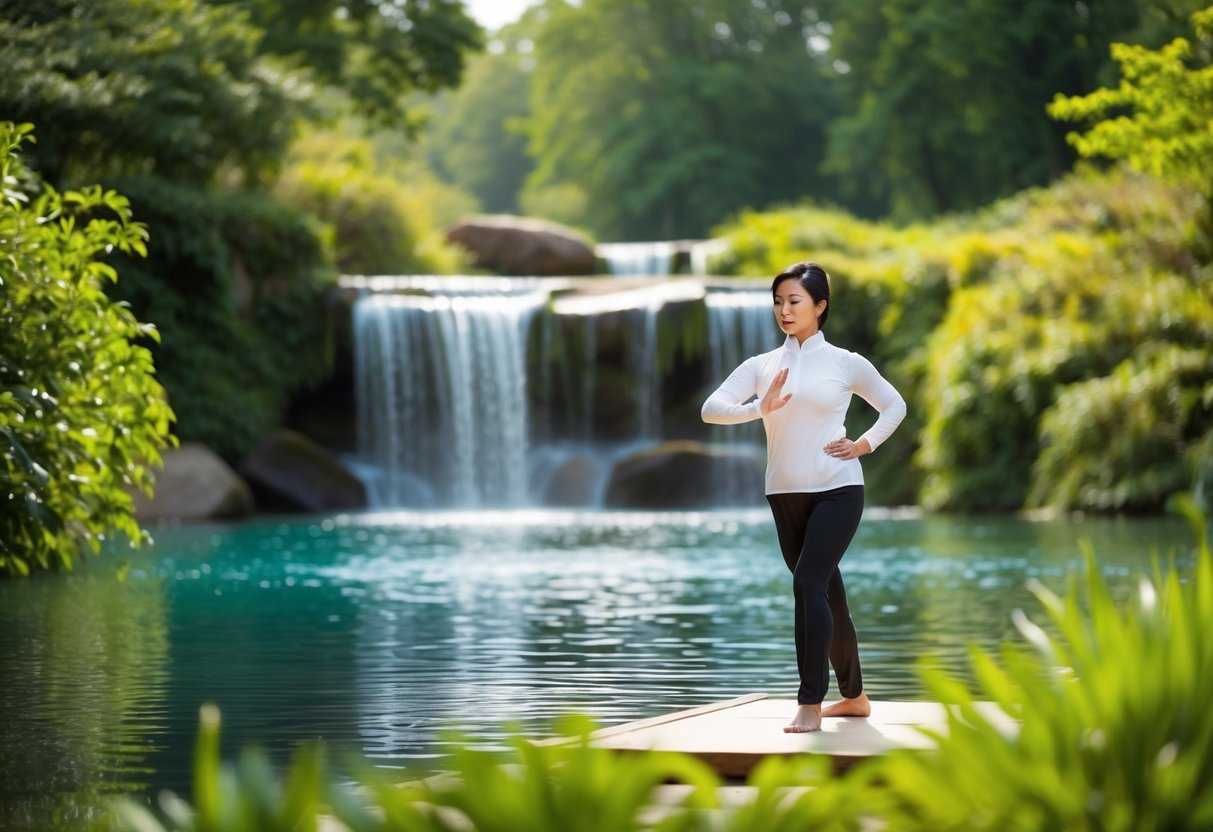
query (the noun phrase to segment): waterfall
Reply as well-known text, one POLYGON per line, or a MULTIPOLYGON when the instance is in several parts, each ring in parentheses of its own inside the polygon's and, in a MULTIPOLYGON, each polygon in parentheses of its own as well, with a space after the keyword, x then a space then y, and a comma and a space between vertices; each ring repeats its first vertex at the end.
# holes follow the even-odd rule
POLYGON ((709 267, 710 259, 726 252, 729 248, 728 241, 721 239, 710 239, 706 240, 694 241, 689 245, 688 254, 692 274, 705 275, 712 273, 709 267))
POLYGON ((754 498, 753 457, 763 446, 761 422, 724 429, 705 426, 697 419, 700 389, 718 384, 746 357, 772 349, 778 341, 768 291, 750 291, 746 281, 706 283, 694 278, 621 281, 594 279, 581 280, 418 277, 346 278, 344 285, 361 293, 352 307, 357 411, 357 462, 375 507, 500 508, 526 506, 598 506, 620 462, 665 440, 710 440, 721 468, 706 486, 721 504, 745 504, 754 498), (707 344, 705 351, 687 356, 680 343, 707 344), (659 350, 658 336, 684 339, 659 350), (702 334, 681 332, 684 326, 706 327, 702 334))
POLYGON ((444 505, 465 507, 519 505, 527 496, 528 413, 526 392, 525 347, 531 319, 548 298, 545 291, 507 293, 424 296, 374 293, 358 299, 354 307, 359 457, 381 472, 371 487, 373 503, 382 506, 444 505))
POLYGON ((650 275, 655 276, 669 275, 673 270, 673 259, 677 248, 672 242, 647 242, 645 243, 606 243, 596 245, 596 253, 606 260, 610 274, 618 276, 650 275))
POLYGON ((688 267, 692 275, 708 275, 710 259, 728 251, 729 245, 725 239, 707 239, 634 243, 601 243, 596 246, 596 254, 606 261, 609 273, 616 276, 667 276, 677 271, 685 271, 688 267))
POLYGON ((662 303, 659 298, 650 300, 647 304, 629 311, 628 366, 637 382, 633 388, 637 420, 637 437, 651 440, 660 436, 661 412, 661 394, 656 356, 657 350, 657 322, 662 303))
MULTIPOLYGON (((720 291, 708 293, 705 299, 708 315, 708 338, 710 346, 710 375, 713 385, 718 385, 747 358, 774 349, 780 342, 780 334, 774 323, 772 297, 769 291, 720 291)), ((764 442, 761 420, 713 432, 713 438, 720 442, 759 444, 764 442)))
POLYGON ((708 335, 710 347, 710 370, 712 377, 721 381, 748 357, 774 349, 782 340, 773 317, 773 304, 770 292, 765 291, 720 291, 708 293, 705 298, 708 314, 708 335))

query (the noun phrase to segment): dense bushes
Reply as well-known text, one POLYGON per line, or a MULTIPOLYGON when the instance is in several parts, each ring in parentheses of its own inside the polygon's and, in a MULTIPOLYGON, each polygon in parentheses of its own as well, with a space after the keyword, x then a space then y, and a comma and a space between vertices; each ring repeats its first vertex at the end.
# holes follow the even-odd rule
POLYGON ((238 460, 265 431, 279 423, 292 395, 323 380, 333 357, 324 308, 325 293, 336 278, 322 228, 314 219, 292 208, 257 195, 181 188, 153 176, 120 180, 137 212, 154 229, 146 260, 122 262, 123 281, 114 289, 142 318, 152 321, 165 336, 155 351, 157 365, 178 417, 177 432, 182 440, 202 442, 231 460, 238 460))
POLYGON ((341 274, 427 274, 457 273, 465 268, 460 250, 446 243, 438 228, 467 213, 475 213, 473 199, 441 183, 418 163, 379 153, 370 139, 352 138, 315 130, 302 136, 293 146, 274 189, 276 198, 310 213, 332 227, 336 263, 341 274))
POLYGON ((1188 485, 1207 452, 1213 427, 1213 394, 1207 384, 1213 366, 1213 275, 1197 254, 1207 246, 1201 227, 1207 207, 1195 190, 1124 172, 1074 174, 1048 189, 1029 191, 970 216, 947 218, 933 224, 896 228, 810 207, 743 216, 720 232, 732 242, 732 251, 715 264, 719 271, 770 276, 787 264, 808 257, 826 264, 836 281, 829 337, 840 345, 868 354, 907 396, 911 414, 891 442, 869 461, 874 488, 890 477, 907 498, 937 510, 1017 509, 1031 504, 1099 510, 1160 510, 1168 495, 1188 485), (1175 373, 1163 371, 1156 355, 1179 351, 1175 373), (1132 410, 1121 414, 1091 397, 1097 392, 1132 410), (1136 392, 1120 392, 1112 379, 1116 373, 1136 392), (1145 455, 1167 454, 1142 469, 1145 455), (1147 433, 1165 426, 1166 441, 1147 433), (1137 382, 1125 375, 1141 372, 1151 379, 1137 382), (1132 425, 1137 442, 1120 431, 1132 425), (916 466, 903 465, 911 453, 916 466))
MULTIPOLYGON (((1193 235, 1202 204, 1190 190, 1166 187, 1140 177, 1124 175, 1102 179, 1073 177, 1046 193, 1026 194, 1019 225, 1035 244, 997 262, 986 282, 957 290, 950 298, 946 317, 927 345, 922 404, 927 419, 918 460, 927 477, 921 497, 926 507, 958 509, 1017 508, 1026 504, 1101 510, 1159 510, 1169 495, 1191 483, 1193 472, 1177 470, 1197 442, 1213 428, 1206 384, 1213 362, 1213 289, 1208 266, 1195 262, 1190 253, 1200 244, 1193 235), (1163 414, 1151 412, 1151 397, 1116 397, 1124 409, 1110 419, 1068 410, 1083 402, 1077 390, 1062 399, 1062 391, 1134 369, 1147 370, 1149 353, 1170 349, 1195 351, 1184 360, 1188 367, 1205 361, 1204 379, 1198 369, 1134 384, 1162 385, 1157 395, 1190 402, 1163 414), (1140 432, 1126 443, 1125 427, 1159 424, 1182 411, 1182 427, 1165 448, 1140 432), (1141 470, 1142 453, 1165 451, 1169 457, 1141 470), (1086 483, 1084 488, 1057 487, 1062 480, 1086 483), (1159 463, 1172 465, 1168 476, 1156 476, 1159 463), (1204 406, 1193 406, 1192 397, 1207 397, 1204 406), (1063 450, 1087 451, 1063 456, 1063 450)), ((1113 394, 1114 385, 1085 388, 1113 394)))
POLYGON ((0 379, 0 447, 4 452, 0 476, 0 574, 26 574, 35 569, 70 568, 76 555, 98 548, 111 533, 123 533, 135 544, 143 539, 132 514, 131 488, 151 489, 153 467, 168 443, 172 413, 155 378, 151 354, 140 342, 158 337, 154 328, 139 322, 128 309, 107 299, 102 286, 117 279, 117 272, 102 258, 113 249, 139 256, 145 251, 146 229, 134 221, 126 198, 97 187, 62 193, 46 187, 31 205, 25 189, 33 183, 16 158, 16 151, 29 137, 30 127, 0 121, 0 379))

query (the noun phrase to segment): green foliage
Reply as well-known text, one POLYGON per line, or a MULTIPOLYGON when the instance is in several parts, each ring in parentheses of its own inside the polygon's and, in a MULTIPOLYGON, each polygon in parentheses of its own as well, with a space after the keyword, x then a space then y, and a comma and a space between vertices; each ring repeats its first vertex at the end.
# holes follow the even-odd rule
POLYGON ((321 229, 312 217, 255 194, 208 192, 175 186, 153 176, 123 179, 120 186, 156 233, 146 259, 123 264, 124 281, 114 289, 138 315, 155 323, 165 337, 155 349, 157 366, 178 416, 177 433, 183 441, 200 441, 230 460, 237 462, 268 429, 279 424, 292 395, 322 381, 331 365, 333 348, 325 314, 325 296, 335 276, 321 229))
POLYGON ((154 173, 176 182, 206 183, 226 174, 254 182, 264 177, 287 144, 294 119, 301 113, 305 84, 260 60, 256 49, 262 33, 234 6, 217 8, 197 0, 0 0, 0 42, 5 43, 4 72, 0 74, 0 114, 38 123, 39 143, 29 162, 49 183, 62 186, 114 174, 154 173))
POLYGON ((481 30, 461 3, 407 0, 385 3, 378 0, 206 0, 213 6, 245 9, 252 23, 265 33, 258 47, 261 53, 280 57, 306 68, 318 82, 342 90, 360 112, 383 122, 415 128, 415 121, 404 106, 409 91, 431 92, 460 83, 466 53, 481 47, 481 30))
POLYGON ((1096 122, 1087 133, 1070 133, 1067 138, 1084 158, 1097 156, 1126 160, 1133 168, 1166 179, 1187 182, 1213 196, 1213 93, 1213 5, 1191 16, 1195 39, 1178 38, 1157 51, 1119 42, 1111 46, 1111 54, 1120 67, 1122 78, 1116 89, 1103 88, 1084 96, 1057 95, 1047 110, 1054 118, 1072 121, 1096 122))
POLYGON ((475 209, 470 199, 439 182, 417 162, 404 163, 378 153, 369 139, 349 138, 320 130, 303 134, 292 147, 282 173, 274 188, 274 195, 283 202, 306 211, 332 226, 337 269, 344 274, 437 274, 467 271, 461 250, 446 243, 437 228, 475 209))
POLYGON ((114 800, 113 829, 134 832, 190 830, 197 832, 271 832, 317 828, 320 816, 333 817, 352 832, 451 832, 455 830, 561 832, 620 832, 624 830, 746 832, 751 830, 854 829, 866 807, 862 799, 869 782, 861 777, 833 782, 828 760, 809 758, 771 758, 759 766, 750 777, 753 795, 742 807, 722 807, 719 797, 720 779, 705 764, 689 756, 666 753, 621 754, 588 745, 589 722, 573 716, 556 725, 559 736, 581 738, 564 744, 536 744, 516 737, 509 752, 485 752, 463 747, 451 757, 449 773, 400 784, 381 771, 363 770, 356 792, 325 783, 326 757, 323 746, 308 746, 297 752, 281 785, 260 750, 246 749, 237 768, 219 763, 219 712, 209 704, 202 711, 194 762, 194 806, 168 793, 160 797, 161 818, 128 798, 114 800), (662 795, 661 788, 670 783, 679 784, 676 793, 662 795))
POLYGON ((256 749, 246 749, 236 767, 221 764, 219 757, 220 714, 214 705, 206 705, 201 709, 199 731, 193 762, 193 806, 168 792, 160 797, 164 821, 130 799, 116 801, 112 826, 117 829, 145 832, 168 830, 188 830, 198 832, 293 832, 319 829, 318 821, 325 792, 325 759, 320 745, 305 746, 296 753, 285 784, 280 783, 264 753, 256 749))
POLYGON ((548 17, 537 36, 531 88, 530 152, 537 161, 527 191, 573 183, 585 191, 585 215, 560 219, 590 228, 601 239, 663 239, 700 235, 739 206, 767 204, 819 189, 822 181, 816 170, 826 124, 837 107, 824 63, 808 53, 799 22, 813 5, 803 0, 780 0, 759 5, 722 0, 587 0, 579 5, 552 2, 543 8, 548 17))
POLYGON ((1168 496, 1189 486, 1213 439, 1213 324, 1213 298, 1199 305, 1205 317, 1206 342, 1198 347, 1145 342, 1109 375, 1072 384, 1059 391, 1056 402, 1041 415, 1040 428, 1043 448, 1033 467, 1029 504, 1062 506, 1103 512, 1155 510, 1168 496))
POLYGON ((1016 622, 1028 646, 1005 644, 999 657, 974 649, 971 659, 977 685, 970 691, 935 669, 923 676, 932 697, 952 704, 947 735, 933 755, 895 754, 880 767, 881 799, 892 829, 995 830, 1082 829, 1102 830, 1203 829, 1213 826, 1213 792, 1209 788, 1213 759, 1213 711, 1205 706, 1205 690, 1213 668, 1213 641, 1203 637, 1213 625, 1213 557, 1203 523, 1198 523, 1199 550, 1193 574, 1173 568, 1141 579, 1137 596, 1123 601, 1110 596, 1092 554, 1088 552, 1085 582, 1073 581, 1063 598, 1039 585, 1033 589, 1048 615, 1048 631, 1020 614, 1016 622), (990 701, 1019 724, 1008 732, 976 704, 990 701))
MULTIPOLYGON (((487 213, 515 213, 519 211, 518 197, 526 177, 535 165, 526 152, 525 123, 530 114, 530 86, 534 61, 532 36, 538 29, 535 19, 542 11, 536 8, 528 11, 521 21, 506 27, 497 34, 489 52, 470 61, 463 81, 457 89, 441 97, 435 104, 427 142, 436 170, 447 179, 476 196, 487 213)), ((532 214, 562 221, 570 216, 576 221, 580 213, 541 211, 532 214)))
MULTIPOLYGON (((514 752, 508 756, 465 750, 456 751, 452 763, 457 776, 437 777, 403 790, 384 783, 374 793, 388 818, 405 818, 421 809, 432 821, 421 829, 449 829, 457 819, 485 832, 506 832, 519 829, 552 832, 575 829, 593 832, 637 828, 672 830, 686 827, 678 817, 646 823, 641 816, 650 806, 655 789, 664 782, 679 782, 694 787, 684 805, 702 809, 715 805, 717 778, 704 764, 686 756, 658 753, 630 760, 587 745, 588 724, 566 723, 558 728, 561 735, 583 736, 582 744, 541 746, 521 740, 514 741, 514 752)), ((403 824, 363 825, 342 817, 357 832, 397 828, 403 824)))
POLYGON ((840 81, 849 110, 831 123, 826 168, 838 174, 853 192, 878 201, 877 213, 906 218, 977 208, 1029 186, 1045 184, 1069 170, 1073 160, 1061 130, 1051 123, 1043 109, 1056 92, 1087 93, 1107 62, 1107 43, 1137 26, 1139 0, 1112 0, 1093 11, 1084 4, 1061 4, 1048 0, 1032 0, 1011 4, 988 0, 958 4, 949 0, 848 0, 821 4, 821 16, 830 23, 829 55, 847 65, 840 81))
POLYGON ((1033 237, 996 259, 985 280, 952 293, 944 320, 928 341, 922 397, 927 416, 917 461, 926 475, 921 497, 925 507, 958 510, 1017 509, 1031 502, 1065 509, 1160 510, 1168 495, 1192 482, 1177 479, 1189 447, 1211 427, 1207 406, 1194 406, 1205 390, 1198 370, 1129 380, 1131 387, 1153 386, 1153 394, 1121 395, 1116 381, 1097 383, 1135 355, 1132 365, 1145 371, 1150 350, 1201 348, 1213 338, 1213 302, 1204 268, 1192 261, 1193 220, 1199 213, 1199 200, 1190 190, 1165 187, 1150 179, 1122 176, 1104 181, 1076 179, 1053 191, 1060 200, 1038 194, 992 212, 1006 216, 1021 212, 1020 229, 1033 237), (1165 414, 1186 419, 1167 440, 1145 436, 1143 425, 1155 424, 1165 414), (1096 391, 1135 408, 1134 413, 1111 416, 1089 396, 1096 391), (1142 453, 1175 450, 1175 455, 1141 468, 1142 453), (1040 218, 1048 222, 1053 233, 1038 231, 1040 218), (1160 398, 1176 402, 1160 409, 1152 403, 1160 398))
MULTIPOLYGON (((826 265, 834 284, 828 335, 835 343, 868 355, 908 399, 909 417, 887 446, 864 462, 879 502, 921 502, 929 508, 956 510, 1017 509, 1027 504, 1100 510, 1160 510, 1169 494, 1188 485, 1209 455, 1204 437, 1211 426, 1198 369, 1175 375, 1152 369, 1152 395, 1140 394, 1141 380, 1132 381, 1134 392, 1115 399, 1141 409, 1129 419, 1144 446, 1135 451, 1109 404, 1095 411, 1091 392, 1112 395, 1112 382, 1058 399, 1071 386, 1106 378, 1135 354, 1144 370, 1149 349, 1199 350, 1213 339, 1213 303, 1207 269, 1200 261, 1202 201, 1194 190, 1123 172, 1074 174, 1048 189, 1029 191, 972 215, 898 228, 808 206, 742 216, 715 232, 729 241, 730 251, 715 264, 721 272, 770 276, 796 260, 811 258, 826 265), (1183 414, 1184 425, 1146 439, 1145 427, 1164 419, 1183 414), (1142 469, 1142 453, 1170 453, 1142 469)), ((850 424, 863 425, 863 405, 850 424)))
POLYGON ((135 545, 144 539, 132 513, 131 487, 150 493, 153 483, 152 467, 160 462, 160 452, 168 443, 172 413, 155 378, 151 352, 136 342, 159 337, 154 327, 139 322, 127 307, 108 300, 102 287, 117 280, 118 272, 101 258, 112 250, 144 256, 146 227, 134 221, 126 198, 96 186, 62 193, 46 187, 32 204, 18 186, 25 174, 15 152, 31 138, 31 126, 0 122, 0 339, 0 443, 5 448, 0 478, 0 575, 28 574, 32 571, 72 567, 74 558, 89 550, 96 552, 109 534, 121 532, 135 545))

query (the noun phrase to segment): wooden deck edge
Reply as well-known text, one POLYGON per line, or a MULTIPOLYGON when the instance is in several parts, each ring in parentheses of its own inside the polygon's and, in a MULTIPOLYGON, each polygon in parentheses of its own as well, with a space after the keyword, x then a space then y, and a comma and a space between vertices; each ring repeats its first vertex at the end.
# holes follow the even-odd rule
MULTIPOLYGON (((845 752, 800 750, 781 752, 758 752, 736 751, 732 752, 710 751, 679 751, 673 752, 698 759, 728 782, 735 784, 747 780, 752 771, 766 760, 775 757, 788 759, 805 756, 828 760, 833 772, 840 775, 846 773, 859 764, 881 756, 885 753, 871 754, 845 752)), ((652 753, 652 748, 611 749, 620 755, 634 755, 652 753)), ((922 753, 927 753, 932 749, 915 749, 922 753)))
MULTIPOLYGON (((735 707, 768 698, 766 693, 751 693, 730 700, 699 706, 681 711, 606 727, 592 732, 589 736, 590 743, 621 734, 644 729, 735 707)), ((535 746, 557 746, 580 742, 580 738, 572 737, 555 737, 533 742, 535 746)))

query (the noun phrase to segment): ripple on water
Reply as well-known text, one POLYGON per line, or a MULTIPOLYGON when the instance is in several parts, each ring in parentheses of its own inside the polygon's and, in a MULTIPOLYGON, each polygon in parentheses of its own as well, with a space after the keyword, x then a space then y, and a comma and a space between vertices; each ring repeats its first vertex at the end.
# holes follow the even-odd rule
MULTIPOLYGON (((791 697, 795 687, 790 580, 777 548, 767 511, 667 513, 488 512, 367 514, 222 528, 165 530, 154 549, 136 554, 126 582, 115 581, 107 564, 97 562, 69 577, 0 585, 0 658, 6 716, 0 723, 0 804, 12 806, 74 793, 84 807, 91 792, 185 787, 198 706, 213 700, 224 713, 225 754, 254 741, 281 761, 302 740, 319 738, 366 755, 384 767, 439 768, 457 730, 482 748, 506 745, 514 724, 533 737, 548 734, 557 718, 579 710, 608 725, 752 692, 791 697)), ((963 677, 969 644, 991 647, 1012 633, 1011 609, 1037 609, 1024 581, 1031 576, 1058 590, 1083 565, 1079 540, 1091 539, 1116 593, 1128 594, 1162 542, 1187 540, 1178 522, 1037 524, 1011 520, 964 521, 870 511, 843 564, 869 693, 880 698, 915 699, 924 694, 914 665, 923 656, 963 677)))

